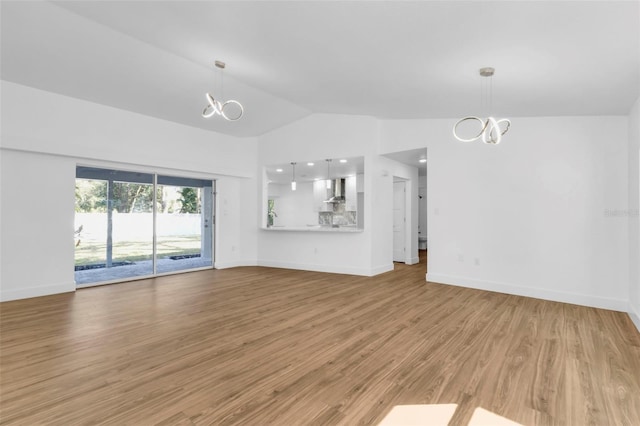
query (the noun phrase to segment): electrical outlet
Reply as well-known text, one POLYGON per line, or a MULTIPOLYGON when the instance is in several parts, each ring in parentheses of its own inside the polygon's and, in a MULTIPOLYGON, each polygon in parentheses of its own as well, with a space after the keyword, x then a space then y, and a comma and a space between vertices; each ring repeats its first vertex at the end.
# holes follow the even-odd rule
POLYGON ((474 261, 476 266, 480 266, 480 259, 476 257, 474 261))

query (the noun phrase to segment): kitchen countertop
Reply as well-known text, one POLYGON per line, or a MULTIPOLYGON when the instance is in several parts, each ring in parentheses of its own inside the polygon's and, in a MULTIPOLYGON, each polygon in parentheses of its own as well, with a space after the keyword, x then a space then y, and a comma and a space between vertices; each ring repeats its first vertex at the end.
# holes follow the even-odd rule
POLYGON ((305 232, 344 233, 359 233, 363 232, 363 229, 352 226, 344 226, 336 227, 313 225, 314 226, 298 227, 277 226, 267 227, 260 228, 267 231, 274 231, 278 232, 283 231, 289 232, 293 231, 298 232, 305 232))

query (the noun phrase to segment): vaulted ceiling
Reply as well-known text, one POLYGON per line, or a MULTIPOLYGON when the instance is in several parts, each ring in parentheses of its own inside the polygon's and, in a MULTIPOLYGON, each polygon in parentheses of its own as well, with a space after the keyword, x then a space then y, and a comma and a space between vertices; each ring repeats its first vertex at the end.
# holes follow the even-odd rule
POLYGON ((636 1, 413 1, 299 1, 295 2, 203 1, 1 1, 2 79, 176 122, 238 136, 256 136, 315 112, 368 115, 383 118, 451 118, 476 113, 480 107, 480 66, 496 67, 493 83, 493 112, 502 116, 627 115, 640 90, 640 3, 636 1), (204 93, 213 89, 216 75, 212 62, 217 59, 228 63, 224 75, 224 97, 242 101, 246 114, 238 123, 200 117, 206 103, 204 93))

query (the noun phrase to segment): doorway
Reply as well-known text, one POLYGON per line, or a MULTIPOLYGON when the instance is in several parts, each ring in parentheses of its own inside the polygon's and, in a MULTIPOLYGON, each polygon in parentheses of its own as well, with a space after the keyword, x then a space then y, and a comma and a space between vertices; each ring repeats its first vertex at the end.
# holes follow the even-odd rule
POLYGON ((403 180, 396 180, 394 177, 393 188, 393 261, 406 263, 406 182, 403 180))
POLYGON ((427 229, 428 224, 427 220, 428 216, 427 191, 427 163, 426 159, 420 163, 419 172, 419 186, 418 195, 419 193, 418 218, 419 222, 418 229, 418 244, 419 262, 425 264, 426 269, 428 269, 427 261, 428 239, 428 234, 427 229))

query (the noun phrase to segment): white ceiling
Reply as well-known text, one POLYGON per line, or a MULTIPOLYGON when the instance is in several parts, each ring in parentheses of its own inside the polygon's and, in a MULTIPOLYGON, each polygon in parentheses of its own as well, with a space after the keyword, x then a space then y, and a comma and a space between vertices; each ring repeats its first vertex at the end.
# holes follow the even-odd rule
MULTIPOLYGON (((326 159, 313 160, 297 162, 295 166, 295 176, 297 182, 308 182, 318 180, 326 180, 328 176, 332 179, 341 178, 355 175, 360 173, 364 173, 364 157, 349 157, 345 158, 334 158, 330 163, 328 169, 326 159), (343 163, 339 160, 347 160, 343 163)), ((265 167, 269 183, 286 184, 290 183, 293 177, 293 166, 289 163, 276 164, 265 167), (280 168, 281 172, 277 171, 280 168)))
POLYGON ((202 128, 239 136, 255 136, 315 112, 369 115, 382 118, 451 118, 476 113, 480 107, 480 66, 494 66, 494 114, 501 116, 626 115, 640 92, 640 1, 413 1, 287 1, 283 2, 213 1, 74 1, 68 2, 2 1, 2 79, 202 128), (201 118, 205 92, 214 88, 214 59, 225 60, 224 96, 242 101, 246 115, 238 122, 201 118))
POLYGON ((393 160, 412 166, 417 167, 419 172, 419 176, 427 176, 427 163, 425 162, 423 163, 419 161, 422 159, 428 159, 427 148, 420 148, 416 149, 392 153, 384 154, 384 156, 393 160))

